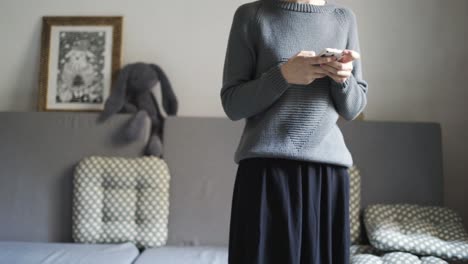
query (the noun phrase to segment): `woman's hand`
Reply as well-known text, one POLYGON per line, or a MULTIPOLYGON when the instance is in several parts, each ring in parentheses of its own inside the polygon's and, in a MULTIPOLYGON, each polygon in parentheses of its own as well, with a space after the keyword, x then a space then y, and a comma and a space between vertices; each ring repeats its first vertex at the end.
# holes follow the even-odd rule
POLYGON ((293 84, 306 85, 311 83, 317 79, 322 78, 327 76, 327 71, 319 65, 329 63, 335 62, 336 58, 328 57, 316 57, 315 52, 311 51, 301 51, 289 59, 285 64, 281 65, 281 72, 288 83, 293 84))
POLYGON ((343 50, 344 57, 339 61, 335 61, 325 64, 321 64, 321 68, 325 70, 327 75, 335 81, 339 83, 343 83, 351 76, 353 68, 353 61, 360 58, 360 54, 354 51, 350 50, 343 50))

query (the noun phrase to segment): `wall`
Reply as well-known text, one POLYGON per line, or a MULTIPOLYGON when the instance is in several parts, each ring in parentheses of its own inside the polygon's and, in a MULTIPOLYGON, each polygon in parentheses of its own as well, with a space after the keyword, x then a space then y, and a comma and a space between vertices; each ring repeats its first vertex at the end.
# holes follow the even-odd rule
POLYGON ((369 101, 366 111, 367 119, 376 120, 420 121, 437 122, 442 124, 445 204, 462 214, 466 226, 468 226, 467 188, 468 184, 468 156, 466 150, 468 146, 468 113, 466 103, 468 96, 468 84, 465 79, 468 72, 468 55, 466 51, 468 40, 468 1, 462 0, 416 0, 408 1, 400 0, 386 1, 343 0, 339 1, 352 7, 359 17, 359 21, 366 79, 370 82, 369 101))
MULTIPOLYGON (((462 214, 468 227, 468 208, 463 204, 467 200, 466 187, 468 183, 468 155, 464 152, 467 147, 468 116, 465 104, 468 93, 467 83, 464 79, 468 71, 468 56, 466 50, 468 34, 468 1, 464 0, 366 0, 339 0, 338 2, 351 6, 358 16, 365 76, 370 83, 369 102, 365 112, 367 120, 425 121, 442 123, 443 137, 446 204, 462 214)), ((140 0, 136 1, 112 0, 97 1, 91 0, 72 1, 54 0, 2 0, 0 4, 0 32, 2 36, 0 55, 0 111, 16 110, 27 111, 35 109, 37 98, 37 83, 41 20, 42 15, 121 15, 125 16, 123 57, 124 63, 140 61, 156 62, 164 68, 172 81, 180 102, 180 116, 224 116, 219 97, 223 62, 228 33, 235 8, 246 1, 209 0, 197 1, 170 1, 140 0)))

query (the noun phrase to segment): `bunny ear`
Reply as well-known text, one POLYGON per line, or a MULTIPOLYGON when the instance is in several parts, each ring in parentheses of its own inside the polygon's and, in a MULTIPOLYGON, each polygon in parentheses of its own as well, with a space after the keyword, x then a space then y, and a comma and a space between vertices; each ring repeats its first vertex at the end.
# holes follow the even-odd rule
POLYGON ((171 85, 165 73, 164 72, 158 65, 154 64, 150 64, 150 65, 158 74, 160 79, 161 85, 161 89, 162 101, 163 107, 168 115, 176 115, 178 110, 178 102, 171 85))
POLYGON ((106 101, 101 117, 102 121, 106 119, 110 116, 114 114, 119 112, 123 107, 125 103, 125 99, 127 87, 127 83, 130 73, 131 69, 131 65, 127 65, 121 69, 109 96, 106 101))
POLYGON ((71 54, 75 52, 74 50, 70 50, 65 56, 65 58, 68 58, 73 55, 71 54))
POLYGON ((88 57, 92 58, 96 57, 95 56, 92 52, 88 51, 87 50, 86 54, 88 57))

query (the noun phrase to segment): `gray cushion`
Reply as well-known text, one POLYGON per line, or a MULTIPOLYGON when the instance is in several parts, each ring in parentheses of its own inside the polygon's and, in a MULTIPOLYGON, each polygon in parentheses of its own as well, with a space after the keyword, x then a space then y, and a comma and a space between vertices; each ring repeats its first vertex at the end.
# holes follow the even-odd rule
POLYGON ((359 254, 351 257, 350 264, 447 264, 449 263, 439 258, 433 257, 424 257, 420 258, 417 256, 409 253, 403 252, 390 252, 392 253, 387 253, 382 256, 378 256, 369 254, 359 254))
POLYGON ((162 159, 155 157, 125 158, 119 157, 102 157, 92 156, 82 160, 76 168, 74 180, 73 215, 73 237, 76 242, 93 243, 109 243, 132 242, 139 247, 148 247, 161 246, 166 243, 168 232, 169 196, 169 184, 170 176, 166 163, 162 159))
POLYGON ((70 264, 100 264, 104 263, 123 264, 129 264, 133 262, 139 254, 138 250, 133 244, 129 243, 110 245, 93 245, 62 243, 44 243, 22 242, 0 242, 0 263, 31 264, 61 264, 65 263, 70 264))
POLYGON ((350 176, 349 210, 350 224, 350 238, 351 244, 359 244, 361 241, 361 233, 360 214, 361 202, 360 204, 361 194, 361 179, 360 172, 356 165, 354 165, 347 170, 350 176))
POLYGON ((228 254, 227 247, 191 246, 164 246, 164 247, 149 249, 145 250, 137 259, 135 263, 138 264, 155 264, 159 263, 181 264, 227 264, 228 254))
POLYGON ((420 255, 435 256, 451 260, 468 260, 468 235, 464 229, 461 217, 455 212, 448 208, 436 206, 425 206, 405 204, 383 205, 385 204, 377 204, 366 207, 364 211, 364 222, 371 245, 381 250, 392 251, 404 251, 420 255))
POLYGON ((366 254, 379 255, 383 255, 385 252, 375 248, 370 245, 359 244, 355 244, 350 246, 350 253, 351 255, 366 254))
POLYGON ((350 261, 351 264, 402 264, 400 263, 407 264, 449 264, 445 260, 435 257, 429 256, 420 258, 416 255, 405 252, 386 252, 375 248, 370 245, 352 245, 350 249, 351 260, 350 261))

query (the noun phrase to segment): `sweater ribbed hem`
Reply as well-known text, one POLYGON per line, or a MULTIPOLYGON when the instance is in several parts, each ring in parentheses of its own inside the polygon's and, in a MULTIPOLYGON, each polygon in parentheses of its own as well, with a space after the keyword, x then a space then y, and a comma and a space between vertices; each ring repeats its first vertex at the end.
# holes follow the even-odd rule
POLYGON ((344 144, 345 149, 337 153, 341 153, 339 157, 334 153, 334 149, 324 155, 300 155, 283 152, 256 152, 251 150, 238 152, 242 150, 239 149, 235 152, 233 160, 237 165, 243 159, 259 157, 266 158, 281 158, 312 162, 317 162, 343 166, 348 168, 352 166, 354 163, 353 157, 351 153, 344 144))
POLYGON ((329 13, 334 11, 336 7, 335 5, 328 3, 327 3, 323 5, 317 5, 306 3, 292 2, 281 0, 273 0, 273 3, 278 7, 287 10, 299 12, 312 13, 329 13))

